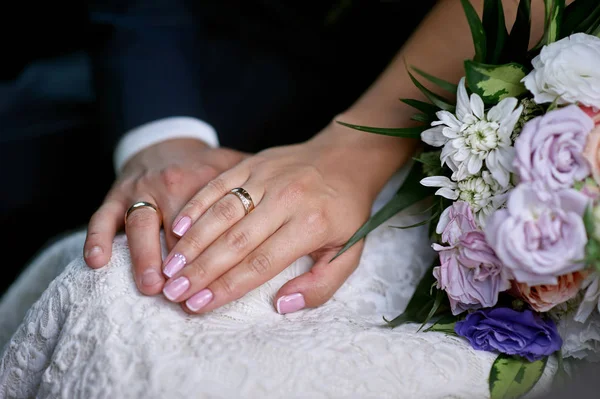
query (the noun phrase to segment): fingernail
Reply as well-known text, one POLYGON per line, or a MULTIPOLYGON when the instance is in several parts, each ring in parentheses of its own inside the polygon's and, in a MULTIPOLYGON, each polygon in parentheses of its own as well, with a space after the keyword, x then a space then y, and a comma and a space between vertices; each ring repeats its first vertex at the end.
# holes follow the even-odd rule
POLYGON ((281 297, 277 300, 277 309, 278 313, 283 314, 295 312, 304 308, 305 306, 305 301, 303 295, 300 293, 294 293, 296 294, 285 295, 281 297))
POLYGON ((164 268, 163 272, 166 276, 171 277, 176 273, 182 269, 185 265, 187 261, 184 255, 177 253, 175 253, 171 259, 167 263, 164 268))
POLYGON ((191 225, 191 218, 187 216, 184 216, 177 222, 172 231, 176 235, 182 237, 191 225))
POLYGON ((186 305, 190 311, 198 311, 206 305, 211 301, 213 297, 213 293, 208 289, 204 289, 191 297, 186 301, 186 305))
POLYGON ((89 258, 97 256, 103 253, 103 249, 99 246, 93 246, 93 247, 85 251, 84 256, 85 258, 89 258))
POLYGON ((163 289, 163 293, 168 300, 174 301, 180 296, 188 289, 190 285, 190 281, 185 277, 180 277, 168 283, 167 283, 163 289))
POLYGON ((143 272, 141 280, 142 285, 148 287, 154 286, 162 280, 161 276, 159 274, 156 270, 152 269, 148 269, 143 272))

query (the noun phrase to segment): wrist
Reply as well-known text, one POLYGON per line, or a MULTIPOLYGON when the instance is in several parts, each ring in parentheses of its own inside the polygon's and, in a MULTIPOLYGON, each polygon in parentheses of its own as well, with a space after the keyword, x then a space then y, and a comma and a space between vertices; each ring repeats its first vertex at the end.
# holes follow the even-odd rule
POLYGON ((418 140, 385 136, 359 131, 341 125, 334 120, 316 136, 307 142, 319 155, 319 162, 324 167, 339 170, 355 184, 368 192, 373 197, 377 195, 393 174, 409 160, 414 153, 418 144, 418 140))

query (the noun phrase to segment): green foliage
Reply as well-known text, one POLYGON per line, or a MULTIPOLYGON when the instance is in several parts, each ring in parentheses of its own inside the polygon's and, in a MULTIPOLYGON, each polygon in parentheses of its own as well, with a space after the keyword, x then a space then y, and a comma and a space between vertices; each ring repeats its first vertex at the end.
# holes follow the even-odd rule
POLYGON ((600 272, 600 243, 597 238, 598 236, 597 228, 594 220, 593 209, 590 205, 590 207, 586 208, 583 219, 586 230, 588 237, 588 241, 585 248, 585 258, 584 262, 589 266, 600 272))
POLYGON ((506 63, 515 62, 525 65, 528 61, 529 42, 531 33, 531 0, 521 0, 518 7, 517 15, 513 24, 499 63, 506 63))
POLYGON ((489 387, 491 399, 515 399, 523 396, 533 388, 541 376, 545 368, 547 362, 547 358, 534 362, 530 362, 526 359, 502 354, 498 356, 492 366, 489 377, 489 387))
POLYGON ((491 64, 497 64, 501 58, 504 46, 508 38, 508 32, 507 32, 503 9, 501 0, 485 0, 484 5, 484 10, 482 20, 482 24, 486 38, 486 48, 487 52, 485 62, 491 64))
POLYGON ((577 32, 586 32, 590 29, 595 21, 600 18, 600 8, 598 5, 598 0, 577 0, 568 5, 564 10, 562 24, 560 28, 560 38, 563 38, 577 32))
POLYGON ((542 38, 535 47, 534 49, 538 50, 545 45, 550 44, 560 39, 561 26, 565 7, 565 0, 544 0, 545 6, 545 15, 544 34, 542 38))
POLYGON ((440 109, 433 104, 413 99, 401 99, 402 102, 432 117, 436 116, 435 115, 440 109))
POLYGON ((344 126, 349 127, 356 130, 390 136, 407 138, 420 139, 420 134, 429 127, 427 126, 421 126, 406 128, 382 128, 363 126, 351 124, 339 121, 337 123, 344 126))
POLYGON ((442 166, 440 158, 441 156, 441 150, 437 150, 433 151, 424 151, 419 154, 419 156, 415 157, 414 160, 422 164, 423 174, 428 177, 435 176, 445 175, 447 173, 442 166))
POLYGON ((466 60, 465 65, 466 81, 471 91, 478 94, 486 104, 496 104, 501 100, 507 97, 517 97, 526 93, 527 89, 521 81, 527 74, 527 70, 521 65, 514 63, 499 65, 484 64, 469 60, 466 60))
POLYGON ((458 87, 457 85, 436 77, 425 72, 413 66, 414 67, 410 67, 421 76, 443 89, 453 94, 457 93, 458 87))
POLYGON ((440 316, 448 314, 449 308, 448 299, 444 292, 432 287, 435 283, 435 279, 432 271, 434 266, 438 261, 437 256, 434 264, 427 270, 417 286, 414 293, 409 302, 404 312, 400 315, 390 321, 384 319, 390 327, 395 327, 402 324, 414 322, 424 324, 428 322, 433 317, 440 316), (435 295, 430 291, 435 290, 435 295))
POLYGON ((399 212, 418 202, 433 195, 434 189, 421 185, 420 182, 423 176, 422 165, 415 161, 408 175, 399 189, 392 199, 370 218, 348 241, 332 260, 334 260, 363 238, 374 229, 399 212))
POLYGON ((470 28, 475 49, 475 55, 473 60, 477 62, 485 62, 487 49, 486 47, 487 43, 484 27, 476 11, 469 0, 461 0, 462 5, 470 28))
POLYGON ((452 102, 441 96, 428 89, 420 83, 407 68, 407 72, 410 78, 415 85, 434 105, 443 110, 451 112, 455 112, 455 106, 452 102))
POLYGON ((455 331, 455 327, 457 322, 460 318, 451 314, 448 314, 438 318, 431 326, 424 330, 424 332, 441 332, 450 335, 457 336, 455 331))

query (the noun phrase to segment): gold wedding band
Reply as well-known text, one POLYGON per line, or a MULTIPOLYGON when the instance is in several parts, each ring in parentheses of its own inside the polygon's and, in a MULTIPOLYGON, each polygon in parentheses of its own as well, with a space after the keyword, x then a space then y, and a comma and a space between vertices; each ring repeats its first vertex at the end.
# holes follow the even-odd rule
POLYGON ((241 201, 245 211, 245 215, 247 215, 254 210, 255 206, 253 201, 249 193, 244 189, 240 187, 231 190, 228 194, 233 194, 241 201))
POLYGON ((159 219, 162 223, 162 220, 159 209, 158 210, 157 206, 151 203, 143 201, 139 201, 130 206, 127 210, 124 217, 125 225, 127 222, 127 220, 130 214, 136 210, 144 208, 149 208, 153 210, 158 214, 159 218, 159 219))

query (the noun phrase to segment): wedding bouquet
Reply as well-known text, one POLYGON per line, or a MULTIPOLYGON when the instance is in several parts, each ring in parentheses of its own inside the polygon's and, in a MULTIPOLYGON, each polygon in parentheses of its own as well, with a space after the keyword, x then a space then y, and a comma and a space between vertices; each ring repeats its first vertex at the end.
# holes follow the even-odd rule
POLYGON ((546 19, 543 39, 529 50, 530 0, 521 0, 515 22, 509 34, 506 28, 501 0, 486 0, 481 20, 468 0, 461 0, 472 34, 476 55, 464 63, 464 77, 456 84, 441 80, 413 66, 408 74, 430 102, 407 99, 401 100, 419 111, 412 119, 425 123, 413 128, 389 129, 343 124, 364 131, 401 137, 421 138, 424 146, 406 180, 393 199, 354 235, 342 252, 395 213, 427 197, 433 198, 428 219, 418 224, 429 224, 434 248, 439 256, 418 286, 404 313, 388 323, 393 326, 418 321, 428 331, 440 331, 465 338, 474 349, 499 353, 488 376, 491 398, 519 397, 531 389, 542 374, 549 356, 557 356, 560 366, 564 357, 600 361, 600 5, 597 0, 577 0, 566 6, 564 0, 545 0, 546 19), (453 102, 425 87, 414 74, 456 95, 453 102))

